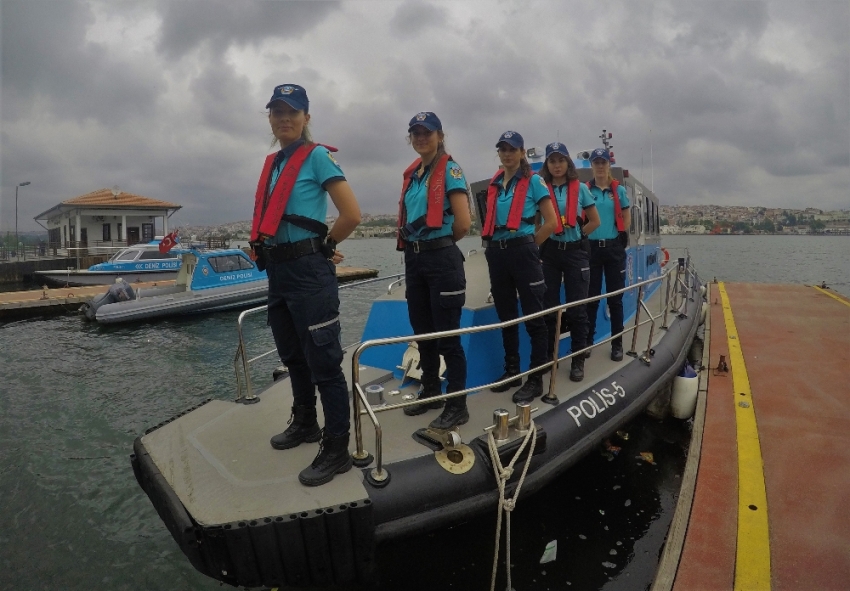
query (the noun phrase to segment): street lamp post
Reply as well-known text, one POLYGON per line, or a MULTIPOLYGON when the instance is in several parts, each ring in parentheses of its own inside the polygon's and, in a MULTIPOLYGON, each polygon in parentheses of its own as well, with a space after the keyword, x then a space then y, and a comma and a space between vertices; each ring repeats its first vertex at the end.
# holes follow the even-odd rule
POLYGON ((28 181, 20 183, 16 186, 15 203, 15 249, 18 259, 20 256, 19 248, 18 227, 18 191, 19 187, 26 186, 32 184, 28 181))

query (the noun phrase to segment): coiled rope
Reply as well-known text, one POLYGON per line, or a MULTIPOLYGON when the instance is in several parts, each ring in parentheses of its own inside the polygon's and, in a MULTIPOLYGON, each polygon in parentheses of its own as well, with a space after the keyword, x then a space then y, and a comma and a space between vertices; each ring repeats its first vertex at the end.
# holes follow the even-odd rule
POLYGON ((495 441, 492 430, 488 434, 488 447, 499 490, 499 505, 495 541, 495 546, 490 591, 494 591, 498 566, 498 562, 503 510, 506 515, 506 537, 505 548, 507 581, 506 590, 511 591, 511 566, 510 557, 511 537, 510 516, 515 507, 522 486, 536 445, 537 434, 534 422, 531 421, 529 430, 519 448, 507 467, 503 467, 498 452, 498 448, 495 441), (505 490, 506 484, 513 474, 515 465, 529 441, 531 442, 527 458, 512 498, 505 499, 505 490))

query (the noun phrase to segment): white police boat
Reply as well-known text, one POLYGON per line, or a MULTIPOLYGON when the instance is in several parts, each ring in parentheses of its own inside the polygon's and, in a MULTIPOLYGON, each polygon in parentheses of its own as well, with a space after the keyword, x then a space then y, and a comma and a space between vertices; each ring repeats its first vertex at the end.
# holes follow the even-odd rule
POLYGON ((162 254, 159 249, 159 239, 148 243, 133 245, 118 251, 105 262, 93 265, 87 269, 43 270, 33 272, 35 281, 42 280, 49 285, 72 286, 107 285, 112 283, 119 277, 131 282, 147 282, 172 280, 176 278, 181 265, 180 255, 187 251, 178 247, 162 254))
POLYGON ((82 306, 80 311, 88 319, 103 324, 109 324, 147 320, 168 316, 206 313, 264 303, 268 296, 268 280, 265 271, 258 270, 255 264, 241 248, 209 251, 188 250, 181 254, 181 265, 174 285, 148 288, 135 288, 122 280, 110 287, 108 291, 82 306))
MULTIPOLYGON (((584 381, 569 381, 570 336, 557 333, 541 400, 515 405, 511 399, 514 390, 496 394, 489 389, 502 373, 503 353, 498 317, 490 298, 487 265, 482 253, 469 252, 466 259, 467 294, 459 331, 468 362, 469 423, 442 433, 423 428, 441 411, 431 410, 421 416, 407 417, 401 409, 415 403, 418 383, 414 380, 416 361, 404 294, 397 280, 372 306, 361 341, 347 351, 346 369, 352 394, 352 452, 356 467, 320 487, 303 487, 296 476, 317 455, 316 443, 280 452, 270 447, 268 438, 284 429, 293 401, 289 378, 284 377, 255 393, 242 334, 242 319, 263 307, 240 314, 236 400, 211 399, 153 427, 135 441, 131 461, 135 476, 182 551, 196 569, 212 578, 234 586, 300 587, 373 582, 378 544, 456 524, 478 513, 500 511, 504 499, 522 492, 518 500, 548 484, 647 407, 670 384, 684 363, 699 323, 703 297, 699 280, 687 257, 668 264, 660 246, 658 201, 652 193, 621 168, 613 167, 612 174, 626 186, 632 206, 632 226, 629 230, 627 286, 623 291, 626 322, 623 339, 626 356, 617 363, 606 354, 612 337, 605 306, 600 306, 595 345, 603 350, 586 360, 584 381), (513 470, 501 469, 514 460, 513 470)), ((530 346, 524 330, 519 332, 526 376, 530 346)), ((487 185, 473 184, 475 194, 487 185)))

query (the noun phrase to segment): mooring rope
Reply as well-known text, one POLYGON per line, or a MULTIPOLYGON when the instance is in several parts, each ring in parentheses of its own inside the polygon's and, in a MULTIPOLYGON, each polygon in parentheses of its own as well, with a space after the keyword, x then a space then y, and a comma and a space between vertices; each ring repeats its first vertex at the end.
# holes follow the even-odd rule
POLYGON ((488 445, 491 461, 493 465, 499 491, 499 505, 496 531, 494 556, 490 591, 494 591, 498 566, 498 562, 503 510, 506 514, 506 537, 505 548, 507 581, 506 590, 511 591, 511 570, 510 555, 511 539, 510 516, 515 507, 522 486, 535 448, 537 435, 534 422, 531 421, 529 430, 516 453, 507 467, 503 467, 498 452, 498 448, 494 439, 492 429, 488 434, 488 445), (510 500, 505 498, 505 487, 507 482, 513 474, 515 465, 529 441, 531 442, 527 458, 513 496, 510 500))

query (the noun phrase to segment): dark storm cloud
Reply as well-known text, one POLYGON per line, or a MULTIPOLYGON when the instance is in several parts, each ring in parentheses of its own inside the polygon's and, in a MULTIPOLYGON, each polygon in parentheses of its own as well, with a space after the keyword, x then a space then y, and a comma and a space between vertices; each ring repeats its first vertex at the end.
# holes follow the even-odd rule
POLYGON ((264 117, 263 105, 258 105, 254 111, 244 108, 253 102, 249 81, 246 76, 242 75, 230 64, 216 60, 208 63, 203 72, 190 83, 190 90, 194 107, 198 110, 205 125, 226 134, 237 136, 249 133, 257 119, 264 117))
POLYGON ((128 69, 127 64, 112 58, 108 47, 85 41, 86 28, 95 20, 88 3, 70 1, 52 2, 37 0, 4 0, 1 8, 0 42, 2 50, 2 89, 4 118, 19 117, 37 101, 61 112, 62 116, 81 120, 90 118, 114 125, 127 112, 150 116, 154 112, 157 97, 163 87, 162 72, 140 61, 128 69))
POLYGON ((413 35, 424 31, 429 28, 436 28, 444 26, 447 21, 446 12, 442 6, 413 0, 408 0, 398 7, 389 23, 391 32, 395 35, 413 35))
POLYGON ((271 138, 264 108, 274 85, 299 82, 309 90, 314 138, 341 148, 337 156, 365 211, 373 213, 396 211, 401 171, 417 156, 405 140, 408 120, 420 110, 434 110, 442 119, 449 149, 472 181, 491 176, 499 164, 493 144, 506 128, 521 132, 531 147, 561 139, 573 153, 598 146, 602 127, 612 131, 618 161, 654 187, 663 203, 713 203, 797 206, 803 194, 819 196, 819 207, 848 207, 846 193, 833 189, 850 185, 850 42, 846 33, 849 3, 614 1, 600 5, 584 1, 468 2, 317 2, 162 0, 143 3, 2 0, 2 46, 2 230, 8 229, 16 182, 34 181, 22 191, 22 221, 64 199, 116 183, 128 191, 184 203, 175 223, 216 223, 249 218, 256 179, 271 138))
POLYGON ((690 51, 697 48, 714 52, 721 52, 729 49, 743 39, 755 39, 763 34, 770 21, 768 4, 764 2, 723 2, 675 2, 671 4, 674 19, 687 30, 676 37, 673 48, 680 51, 690 51))
POLYGON ((339 2, 323 1, 304 1, 294 2, 272 1, 194 0, 164 0, 157 3, 157 8, 162 18, 159 47, 170 59, 179 58, 201 46, 214 53, 221 53, 232 45, 242 45, 256 43, 270 36, 283 39, 300 37, 320 23, 339 6, 339 2))

